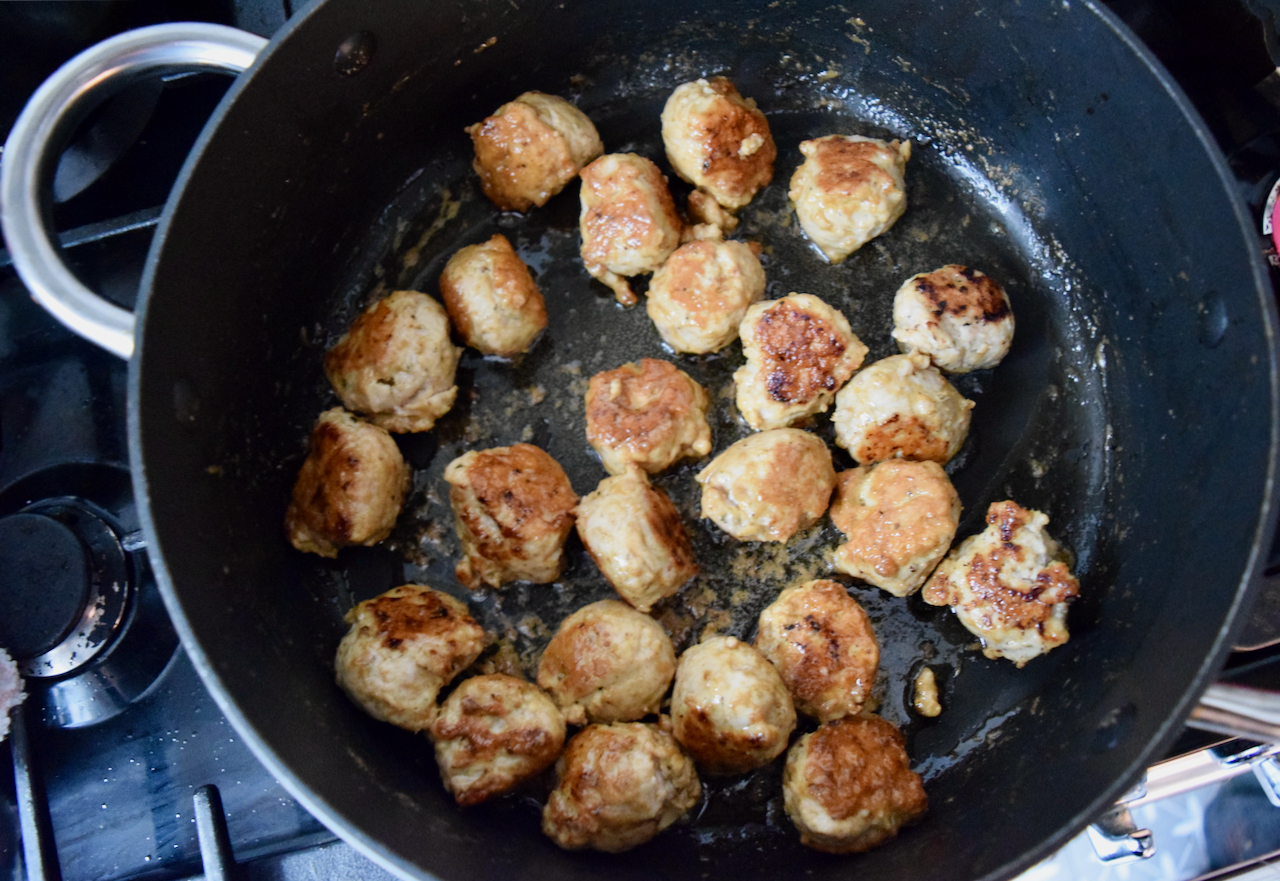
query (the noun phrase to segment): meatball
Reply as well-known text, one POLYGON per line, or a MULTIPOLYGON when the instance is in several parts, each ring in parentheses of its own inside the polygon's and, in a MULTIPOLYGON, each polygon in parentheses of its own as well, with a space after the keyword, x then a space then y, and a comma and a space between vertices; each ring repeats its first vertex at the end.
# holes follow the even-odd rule
POLYGON ((699 239, 720 239, 735 230, 739 223, 738 219, 709 195, 699 190, 694 190, 689 195, 687 201, 687 215, 694 225, 686 234, 686 238, 699 239))
POLYGON ((683 226, 664 176, 652 161, 632 153, 603 155, 582 170, 580 229, 582 258, 589 274, 613 290, 619 303, 630 306, 639 301, 625 278, 658 270, 680 244, 683 226))
POLYGON ((571 725, 582 725, 591 722, 634 721, 657 712, 675 674, 676 658, 672 642, 658 621, 616 600, 603 600, 588 605, 566 617, 542 654, 536 682, 550 694, 571 725))
POLYGON ((830 451, 822 440, 809 432, 791 428, 762 431, 736 442, 718 456, 697 475, 696 479, 702 487, 701 517, 710 519, 728 534, 740 540, 785 542, 798 532, 816 523, 826 511, 836 480, 830 451))
POLYGON ((814 295, 793 293, 780 299, 756 304, 748 309, 739 331, 747 362, 734 373, 737 407, 750 426, 758 430, 791 426, 805 418, 827 410, 837 391, 845 384, 861 364, 868 349, 851 330, 845 316, 814 295))
POLYGON ((979 271, 951 263, 933 272, 916 274, 897 290, 893 304, 894 338, 903 352, 918 351, 927 355, 935 366, 947 372, 962 373, 996 366, 1009 351, 1014 331, 1014 318, 1008 296, 998 282, 979 271))
POLYGON ((926 813, 928 802, 920 776, 910 769, 903 736, 891 723, 877 716, 860 715, 829 722, 799 739, 788 753, 783 778, 784 809, 799 831, 802 844, 829 853, 855 853, 871 849, 895 836, 902 827, 916 822, 926 813))
POLYGON ((337 684, 359 705, 376 718, 413 731, 427 730, 436 712, 435 701, 440 689, 477 658, 486 645, 487 635, 460 600, 426 586, 407 584, 355 605, 344 618, 352 626, 338 646, 335 662, 337 684))
POLYGON ((869 698, 876 678, 879 660, 879 648, 869 617, 858 602, 837 582, 823 579, 786 588, 760 615, 755 647, 776 667, 798 710, 822 722, 858 713, 869 698))
POLYGON ((835 551, 834 564, 837 569, 903 598, 917 591, 952 544, 962 510, 959 497, 942 467, 933 461, 888 460, 840 473, 830 512, 832 522, 844 533, 848 540, 835 551))
POLYGON ((693 758, 701 771, 711 776, 743 773, 765 765, 784 751, 797 720, 793 702, 777 670, 757 649, 730 636, 715 636, 686 650, 679 658, 671 702, 672 728, 675 738, 693 758))
POLYGON ((349 330, 324 357, 324 370, 345 408, 365 415, 374 423, 392 432, 427 432, 453 405, 457 391, 454 380, 461 349, 451 344, 447 312, 436 300, 417 291, 397 291, 368 308, 355 320, 349 330))
POLYGON ((958 452, 968 433, 973 402, 963 397, 921 353, 886 357, 863 369, 837 394, 833 418, 837 444, 848 450, 860 465, 892 458, 935 461, 943 465, 958 452))
POLYGON ((578 500, 562 467, 548 453, 533 445, 520 443, 509 447, 467 452, 448 464, 443 477, 451 485, 450 499, 464 556, 454 571, 459 581, 471 589, 483 583, 495 587, 517 579, 546 584, 558 579, 563 567, 563 546, 573 526, 573 512, 578 500))
POLYGON ((772 178, 776 149, 766 118, 752 99, 744 98, 727 78, 718 75, 710 80, 701 79, 678 86, 669 97, 661 114, 663 140, 667 157, 676 173, 683 179, 709 194, 722 206, 736 210, 746 205, 772 178))
POLYGON ((464 247, 450 257, 440 276, 440 290, 449 316, 465 343, 486 355, 509 357, 525 352, 548 323, 544 300, 528 269, 505 236, 496 233, 488 242, 464 247))
POLYGON ((909 141, 884 141, 858 136, 831 135, 800 143, 800 149, 805 158, 790 181, 789 195, 803 230, 831 263, 838 264, 873 238, 887 231, 906 210, 904 174, 911 150, 909 141))
POLYGON ((963 541, 938 567, 921 592, 925 601, 936 606, 949 605, 966 628, 980 639, 986 658, 1008 658, 1020 668, 1033 658, 1067 642, 1066 616, 1069 603, 1079 594, 1079 584, 1067 561, 1067 554, 1045 530, 1049 520, 1044 513, 1023 508, 1013 501, 993 502, 988 509, 986 530, 963 541))
POLYGON ((644 472, 634 465, 626 473, 604 479, 595 491, 582 498, 576 510, 577 531, 586 549, 612 587, 629 603, 642 612, 648 612, 654 603, 677 592, 699 569, 689 537, 676 507, 662 490, 650 486, 644 472))
POLYGON ((472 138, 475 151, 474 167, 486 196, 504 211, 525 211, 534 206, 540 207, 561 190, 590 162, 603 153, 603 146, 596 129, 588 117, 571 103, 557 96, 531 91, 500 107, 494 115, 465 129, 472 138))
POLYGON ((567 732, 563 716, 549 697, 535 685, 510 675, 492 674, 465 679, 445 698, 429 730, 442 780, 459 805, 470 806, 507 791, 551 766, 561 753, 567 732))
POLYGON ((715 353, 738 338, 738 328, 750 305, 763 298, 766 282, 764 271, 755 252, 743 242, 708 239, 690 242, 679 247, 652 278, 648 291, 646 309, 663 340, 676 351, 697 354, 715 353))
POLYGON ((311 432, 309 452, 299 472, 285 518, 286 535, 297 550, 335 558, 339 548, 352 545, 373 545, 388 537, 393 527, 410 486, 411 472, 389 432, 357 418, 337 407, 323 412, 311 432))
POLYGON ((573 850, 587 848, 614 853, 625 851, 648 841, 685 814, 701 798, 701 786, 693 762, 685 756, 673 738, 656 725, 632 722, 589 726, 572 738, 557 765, 558 784, 548 799, 542 814, 542 831, 562 848, 573 850))
POLYGON ((606 470, 611 474, 622 474, 631 463, 650 473, 660 472, 681 458, 704 458, 712 448, 710 427, 705 417, 710 398, 697 382, 669 362, 646 358, 595 375, 590 379, 585 399, 587 441, 599 454, 606 470))

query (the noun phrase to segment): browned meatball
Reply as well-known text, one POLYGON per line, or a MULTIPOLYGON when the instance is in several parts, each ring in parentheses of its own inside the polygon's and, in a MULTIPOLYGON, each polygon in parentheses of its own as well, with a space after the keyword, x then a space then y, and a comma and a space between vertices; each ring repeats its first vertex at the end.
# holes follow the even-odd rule
POLYGON ((929 356, 933 364, 944 371, 960 373, 995 367, 1009 351, 1014 333, 1014 318, 1008 296, 998 282, 981 272, 959 264, 950 264, 932 272, 915 275, 901 286, 895 295, 893 311, 893 335, 903 352, 919 351, 929 356))
POLYGON ((339 548, 354 545, 374 545, 390 534, 410 486, 411 474, 393 438, 384 430, 359 419, 339 408, 322 413, 312 431, 309 451, 295 483, 285 519, 286 532, 295 549, 335 558, 339 548))
POLYGON ((654 275, 646 299, 646 310, 665 342, 677 351, 702 354, 718 351, 737 339, 740 325, 749 307, 763 297, 766 285, 765 273, 753 248, 741 242, 710 239, 690 242, 680 246, 654 275))
POLYGON ((590 380, 585 399, 587 440, 600 455, 605 468, 611 474, 622 474, 631 463, 655 474, 685 457, 702 458, 711 451, 711 431, 706 419, 709 396, 697 382, 669 362, 646 358, 595 375, 590 380))
POLYGON ((528 269, 504 235, 496 234, 487 242, 462 248, 449 259, 440 276, 440 290, 449 316, 465 343, 486 355, 509 357, 525 352, 548 323, 544 300, 528 269))

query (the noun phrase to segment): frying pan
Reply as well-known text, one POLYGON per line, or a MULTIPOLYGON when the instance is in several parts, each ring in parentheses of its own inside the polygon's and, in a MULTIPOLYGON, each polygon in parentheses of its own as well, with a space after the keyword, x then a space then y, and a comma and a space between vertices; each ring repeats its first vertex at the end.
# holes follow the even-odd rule
MULTIPOLYGON (((1173 738, 1225 655, 1273 526, 1277 426, 1276 311, 1254 238, 1221 158, 1186 100, 1134 37, 1103 8, 1085 0, 865 0, 853 6, 813 3, 421 2, 325 0, 297 16, 235 83, 200 140, 165 210, 147 263, 131 365, 129 426, 135 490, 158 579, 185 645, 219 704, 260 758, 311 812, 367 855, 404 878, 776 877, 1003 878, 1048 854, 1116 799, 1173 738), (988 502, 1008 497, 1050 514, 1050 531, 1074 551, 1084 595, 1071 611, 1072 641, 1023 669, 982 658, 948 612, 848 582, 874 620, 883 650, 878 712, 902 726, 932 802, 927 819, 888 845, 858 858, 835 858, 803 849, 780 808, 777 764, 744 778, 711 781, 691 817, 624 857, 563 853, 538 833, 537 788, 474 810, 457 810, 439 784, 427 742, 367 718, 334 688, 331 658, 350 605, 404 581, 424 580, 457 593, 530 665, 562 614, 610 592, 576 543, 563 581, 468 595, 451 578, 456 552, 440 471, 459 450, 533 440, 562 461, 581 495, 605 475, 583 438, 581 393, 590 374, 644 356, 669 357, 712 391, 716 452, 744 434, 725 389, 741 350, 696 359, 665 352, 642 309, 622 310, 577 260, 575 187, 528 216, 498 214, 479 194, 463 129, 527 88, 569 96, 596 121, 607 149, 662 158, 657 114, 674 85, 724 72, 768 114, 780 152, 773 185, 742 212, 742 237, 762 242, 770 296, 804 290, 840 306, 875 358, 890 354, 891 294, 906 276, 954 261, 978 267, 1007 285, 1019 324, 1012 353, 996 370, 958 380, 976 404, 973 436, 950 469, 965 507, 961 536, 978 530, 988 502), (431 290, 448 254, 503 231, 533 269, 552 315, 550 329, 526 357, 510 363, 463 357, 458 406, 432 433, 399 439, 415 473, 414 491, 389 542, 323 561, 295 553, 282 538, 281 518, 312 420, 334 400, 320 373, 321 354, 364 305, 400 286, 431 290), (834 132, 912 138, 907 213, 891 231, 837 267, 827 266, 800 236, 784 197, 801 139, 834 132), (908 682, 923 662, 942 675, 944 714, 930 722, 910 715, 908 682)), ((711 628, 750 638, 755 614, 785 582, 828 574, 824 556, 839 537, 826 522, 783 547, 736 544, 697 519, 692 463, 660 476, 695 535, 704 573, 658 614, 683 646, 711 628)), ((38 298, 58 296, 15 245, 34 225, 14 219, 50 166, 47 155, 19 173, 9 149, 1 187, 10 248, 38 298)), ((114 351, 132 352, 127 316, 78 323, 87 336, 115 321, 114 351)))

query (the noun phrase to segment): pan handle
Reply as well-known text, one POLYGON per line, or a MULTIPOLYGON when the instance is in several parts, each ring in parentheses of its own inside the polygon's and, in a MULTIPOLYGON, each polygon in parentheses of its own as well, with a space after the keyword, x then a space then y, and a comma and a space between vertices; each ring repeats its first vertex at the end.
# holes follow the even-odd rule
POLYGON ((45 220, 50 183, 57 159, 74 129, 91 109, 128 85, 150 75, 196 70, 210 70, 237 74, 248 68, 266 44, 264 38, 232 28, 204 23, 172 23, 127 31, 89 48, 62 66, 35 92, 16 121, 4 146, 0 176, 0 225, 16 271, 37 302, 71 330, 127 360, 134 350, 134 315, 85 287, 64 264, 45 220))
POLYGON ((1264 742, 1280 743, 1280 693, 1227 683, 1218 682, 1209 686, 1187 720, 1187 727, 1264 742))

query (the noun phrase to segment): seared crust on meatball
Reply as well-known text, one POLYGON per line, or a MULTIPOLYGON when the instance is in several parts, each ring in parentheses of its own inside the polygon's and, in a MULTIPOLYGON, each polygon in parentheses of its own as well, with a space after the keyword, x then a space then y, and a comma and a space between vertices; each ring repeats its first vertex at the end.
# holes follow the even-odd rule
POLYGON ((1009 351, 1014 331, 1014 318, 1008 297, 999 283, 981 272, 958 264, 950 264, 932 272, 915 275, 901 286, 895 295, 893 311, 894 321, 893 337, 904 352, 917 351, 925 353, 938 368, 951 373, 962 373, 996 366, 1009 351))
POLYGON ((371 716, 413 731, 427 730, 436 713, 435 701, 440 689, 476 659, 486 645, 487 635, 460 600, 426 586, 407 584, 355 605, 344 618, 352 626, 338 646, 335 662, 337 684, 371 716))
POLYGON ((684 458, 702 458, 711 451, 711 431, 706 419, 709 396, 697 382, 669 362, 645 358, 595 375, 590 379, 585 399, 587 441, 599 454, 606 470, 611 474, 622 474, 631 463, 653 474, 684 458))
POLYGON ((776 668, 755 648, 730 636, 715 636, 686 650, 679 659, 671 701, 672 731, 676 739, 693 758, 701 772, 712 776, 743 773, 765 765, 784 751, 797 720, 793 702, 776 668))
POLYGON ((522 444, 465 453, 447 465, 443 477, 451 485, 450 498, 464 556, 454 571, 459 582, 473 589, 483 583, 495 587, 520 579, 543 584, 557 580, 563 568, 563 545, 573 526, 573 512, 578 500, 562 467, 549 454, 534 445, 522 444))
POLYGON ((502 210, 523 212, 534 206, 542 206, 576 176, 585 165, 604 152, 597 130, 587 116, 565 99, 535 91, 525 93, 499 108, 494 115, 465 129, 472 138, 475 151, 474 167, 486 195, 502 210))
POLYGON ((580 725, 590 722, 634 721, 658 712, 676 669, 676 656, 670 639, 658 621, 616 600, 603 600, 588 605, 566 617, 544 651, 538 667, 537 683, 550 694, 571 724, 580 725))
POLYGON ((879 648, 870 619, 859 603, 838 582, 822 579, 786 588, 761 614, 754 645, 777 669, 798 710, 822 722, 858 713, 869 698, 878 670, 879 648))
POLYGON ((718 456, 697 475, 696 479, 702 487, 701 516, 713 521, 728 534, 740 540, 785 542, 798 532, 816 523, 827 510, 836 479, 830 451, 824 442, 814 434, 793 428, 781 428, 759 432, 736 442, 718 456))
POLYGON ((558 782, 542 812, 542 831, 560 847, 571 850, 587 848, 613 853, 625 851, 651 839, 693 807, 701 797, 701 786, 693 763, 669 734, 652 724, 632 722, 588 726, 571 739, 557 766, 558 782))
POLYGON ((888 460, 869 466, 863 466, 840 473, 830 512, 832 522, 846 535, 847 541, 836 550, 834 564, 837 569, 883 589, 896 596, 905 597, 917 591, 952 544, 962 510, 959 497, 942 467, 933 461, 888 460))
POLYGON ((582 170, 580 229, 582 258, 589 274, 612 289, 619 303, 630 306, 639 301, 625 278, 658 270, 680 244, 683 226, 664 176, 653 162, 636 154, 605 154, 582 170))
POLYGON ((443 702, 429 730, 442 780, 459 805, 470 806, 507 791, 551 766, 561 753, 566 735, 565 720, 551 699, 536 685, 502 673, 465 678, 443 702))
POLYGON ((906 210, 904 173, 911 151, 909 141, 884 141, 858 136, 830 135, 800 143, 800 149, 805 159, 791 178, 789 196, 794 205, 801 227, 831 263, 838 264, 873 238, 886 232, 906 210))
POLYGON ((327 377, 346 408, 364 415, 372 422, 392 432, 426 432, 452 407, 458 390, 453 382, 461 350, 450 342, 448 317, 444 308, 432 298, 417 291, 396 291, 368 308, 353 323, 349 330, 325 356, 324 367, 327 377))
POLYGON ((860 715, 829 722, 798 740, 788 753, 783 780, 785 811, 797 827, 804 845, 830 853, 852 853, 866 851, 894 837, 902 827, 917 822, 927 810, 927 799, 920 776, 910 769, 903 736, 891 723, 877 716, 860 715))
POLYGON ((354 545, 373 545, 385 539, 393 528, 410 485, 411 473, 392 437, 385 430, 361 420, 336 407, 322 413, 312 431, 309 452, 299 472, 285 518, 286 534, 295 549, 335 558, 339 548, 354 545))
POLYGON ((835 427, 837 444, 848 450, 860 465, 892 458, 935 461, 943 465, 958 452, 968 433, 973 402, 963 397, 921 353, 886 357, 861 370, 836 396, 836 407, 832 420, 835 427))
POLYGON ((739 331, 747 362, 734 373, 737 407, 750 426, 758 430, 790 426, 805 418, 827 410, 837 391, 845 384, 861 364, 868 350, 853 332, 843 314, 811 294, 792 293, 777 300, 754 304, 748 309, 739 331))
POLYGON ((548 323, 544 299, 526 266, 505 236, 496 233, 488 242, 464 247, 450 257, 440 276, 441 295, 452 323, 466 344, 487 355, 510 357, 526 351, 548 323))
POLYGON ((644 471, 633 465, 625 473, 604 479, 593 492, 582 498, 576 510, 576 528, 584 546, 607 580, 623 599, 642 612, 648 612, 654 603, 677 592, 699 569, 688 534, 677 509, 665 492, 650 485, 644 471))
POLYGON ((646 309, 664 341, 677 351, 699 354, 715 352, 733 342, 749 306, 763 297, 766 283, 765 275, 754 249, 741 242, 708 239, 690 242, 679 247, 652 278, 647 295, 646 309))
POLYGON ((981 640, 986 658, 1005 657, 1022 668, 1030 659, 1068 642, 1066 618, 1069 603, 1079 594, 1079 584, 1069 567, 1065 550, 1045 531, 1049 518, 1040 512, 1023 508, 1013 501, 993 502, 988 509, 986 530, 963 541, 937 568, 921 594, 928 604, 950 606, 964 626, 981 640))
POLYGON ((718 76, 679 85, 668 98, 661 115, 663 140, 668 159, 679 176, 709 194, 721 205, 730 209, 743 208, 772 178, 776 149, 766 118, 752 99, 744 98, 726 77, 718 76))

